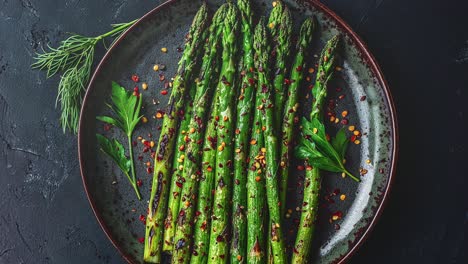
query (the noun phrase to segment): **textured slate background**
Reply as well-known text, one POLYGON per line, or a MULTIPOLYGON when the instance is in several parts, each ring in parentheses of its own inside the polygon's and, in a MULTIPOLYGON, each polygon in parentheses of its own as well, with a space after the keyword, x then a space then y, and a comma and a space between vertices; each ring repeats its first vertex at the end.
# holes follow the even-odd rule
MULTIPOLYGON (((467 263, 468 201, 466 160, 467 154, 466 123, 468 72, 468 5, 460 1, 414 0, 325 0, 324 2, 347 21, 366 42, 380 64, 389 83, 396 103, 400 128, 400 154, 397 176, 389 203, 373 233, 350 263, 467 263)), ((108 29, 111 23, 128 21, 141 16, 162 1, 94 0, 0 0, 0 263, 124 263, 119 255, 107 239, 94 218, 83 190, 79 173, 75 136, 62 133, 58 123, 58 111, 54 108, 58 78, 46 80, 44 73, 30 70, 31 56, 46 43, 54 45, 65 36, 65 32, 77 32, 87 35, 95 35, 108 29)), ((105 50, 99 49, 95 57, 101 57, 105 50)))

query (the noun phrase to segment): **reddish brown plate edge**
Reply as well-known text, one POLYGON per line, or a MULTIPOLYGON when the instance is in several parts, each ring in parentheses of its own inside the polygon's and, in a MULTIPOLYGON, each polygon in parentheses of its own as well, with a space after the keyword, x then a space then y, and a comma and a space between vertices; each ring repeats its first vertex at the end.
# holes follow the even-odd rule
MULTIPOLYGON (((393 158, 391 162, 389 178, 388 182, 383 194, 381 202, 367 228, 362 234, 358 240, 354 242, 352 248, 344 255, 334 261, 336 263, 344 263, 349 260, 362 245, 369 235, 380 217, 387 202, 391 187, 392 187, 395 175, 396 162, 398 158, 398 127, 394 102, 387 83, 381 70, 377 63, 375 58, 361 39, 343 19, 323 4, 315 0, 309 0, 308 2, 334 19, 343 32, 347 33, 356 45, 373 72, 376 76, 387 98, 390 110, 390 115, 393 131, 393 145, 392 154, 393 158)), ((124 32, 107 51, 99 63, 91 78, 84 97, 80 114, 78 134, 78 152, 80 171, 85 192, 94 214, 104 232, 113 245, 128 263, 134 263, 133 258, 122 250, 114 239, 97 209, 94 200, 92 199, 88 190, 88 185, 85 177, 83 173, 83 161, 84 159, 81 147, 83 143, 82 132, 82 116, 87 100, 96 77, 99 73, 103 64, 112 53, 114 47, 118 45, 134 27, 136 27, 143 21, 158 13, 160 9, 178 0, 170 0, 161 4, 141 17, 138 21, 124 32)))

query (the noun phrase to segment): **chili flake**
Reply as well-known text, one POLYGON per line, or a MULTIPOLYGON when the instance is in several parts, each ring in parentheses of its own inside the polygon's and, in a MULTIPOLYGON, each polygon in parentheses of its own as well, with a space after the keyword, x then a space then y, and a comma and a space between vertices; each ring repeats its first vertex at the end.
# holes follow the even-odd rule
POLYGON ((136 83, 139 82, 139 76, 135 74, 134 73, 131 77, 132 81, 136 83))

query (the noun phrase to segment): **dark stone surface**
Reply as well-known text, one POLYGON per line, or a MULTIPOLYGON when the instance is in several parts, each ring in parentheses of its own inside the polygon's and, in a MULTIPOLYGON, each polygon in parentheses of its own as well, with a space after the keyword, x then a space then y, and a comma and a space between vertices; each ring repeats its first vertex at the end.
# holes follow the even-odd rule
MULTIPOLYGON (((468 84, 468 6, 460 1, 419 0, 415 1, 393 0, 329 0, 323 1, 349 23, 364 40, 379 62, 390 85, 396 104, 400 128, 400 153, 397 175, 392 194, 383 215, 370 237, 350 263, 467 263, 468 208, 467 173, 464 164, 467 153, 466 126, 466 88, 468 84)), ((94 35, 107 30, 110 23, 124 22, 142 15, 162 1, 88 0, 55 1, 51 0, 0 0, 0 263, 124 263, 101 230, 90 208, 82 187, 77 158, 76 137, 68 133, 63 134, 58 124, 59 112, 54 108, 58 78, 45 79, 44 73, 30 70, 31 56, 49 42, 54 46, 69 32, 77 32, 87 35, 94 35)), ((99 49, 96 58, 103 56, 104 49, 99 49)))

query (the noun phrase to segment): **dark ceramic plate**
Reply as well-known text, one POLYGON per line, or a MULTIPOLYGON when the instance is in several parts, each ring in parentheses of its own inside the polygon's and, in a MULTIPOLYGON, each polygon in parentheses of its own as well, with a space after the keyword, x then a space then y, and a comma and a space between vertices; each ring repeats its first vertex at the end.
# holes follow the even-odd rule
MULTIPOLYGON (((181 45, 194 15, 200 5, 200 1, 169 1, 150 12, 124 34, 105 55, 93 76, 87 91, 81 114, 79 134, 79 157, 84 186, 95 215, 108 237, 129 263, 142 263, 143 247, 137 240, 144 235, 144 226, 139 220, 140 215, 145 215, 151 177, 146 171, 145 161, 153 162, 148 153, 143 153, 143 161, 135 158, 138 176, 143 182, 141 189, 143 200, 139 202, 126 179, 114 164, 98 150, 95 134, 101 133, 123 139, 123 135, 114 128, 106 132, 96 116, 108 113, 104 103, 108 101, 112 79, 130 89, 135 86, 129 77, 136 72, 141 80, 149 84, 149 89, 143 92, 144 104, 143 114, 149 117, 149 122, 136 128, 135 138, 140 135, 149 140, 148 133, 152 133, 152 140, 157 141, 159 133, 156 129, 162 121, 151 118, 157 110, 165 107, 168 97, 160 95, 163 84, 152 67, 155 63, 164 64, 168 68, 163 72, 167 79, 173 75, 180 55, 177 49, 181 45), (160 52, 163 47, 169 48, 167 53, 160 52)), ((381 212, 389 190, 394 173, 397 144, 397 131, 394 110, 388 87, 376 62, 360 39, 339 17, 320 3, 301 1, 290 1, 297 27, 306 15, 314 14, 322 26, 314 45, 314 54, 318 54, 325 41, 338 32, 344 36, 344 44, 342 70, 331 87, 329 98, 345 97, 339 101, 337 113, 345 109, 349 111, 349 124, 355 125, 363 134, 360 145, 350 144, 347 165, 356 175, 361 167, 368 171, 362 178, 362 182, 358 184, 348 178, 343 179, 339 174, 324 174, 322 193, 322 205, 318 222, 319 226, 313 258, 314 263, 340 263, 352 255, 367 236, 381 212), (344 217, 330 223, 331 214, 340 211, 344 217), (345 193, 346 199, 341 201, 339 195, 345 193)), ((301 195, 297 183, 301 176, 295 166, 290 170, 294 172, 289 206, 294 210, 285 230, 294 232, 293 220, 300 216, 296 211, 297 199, 301 195)), ((271 8, 271 1, 254 1, 257 14, 267 14, 271 8)), ((224 1, 208 1, 211 7, 219 6, 224 1)), ((329 124, 328 130, 334 131, 342 125, 329 124)), ((142 152, 142 143, 136 147, 136 157, 142 152)), ((317 63, 317 56, 312 56, 310 63, 317 63)), ((303 97, 305 106, 311 103, 303 97)))

